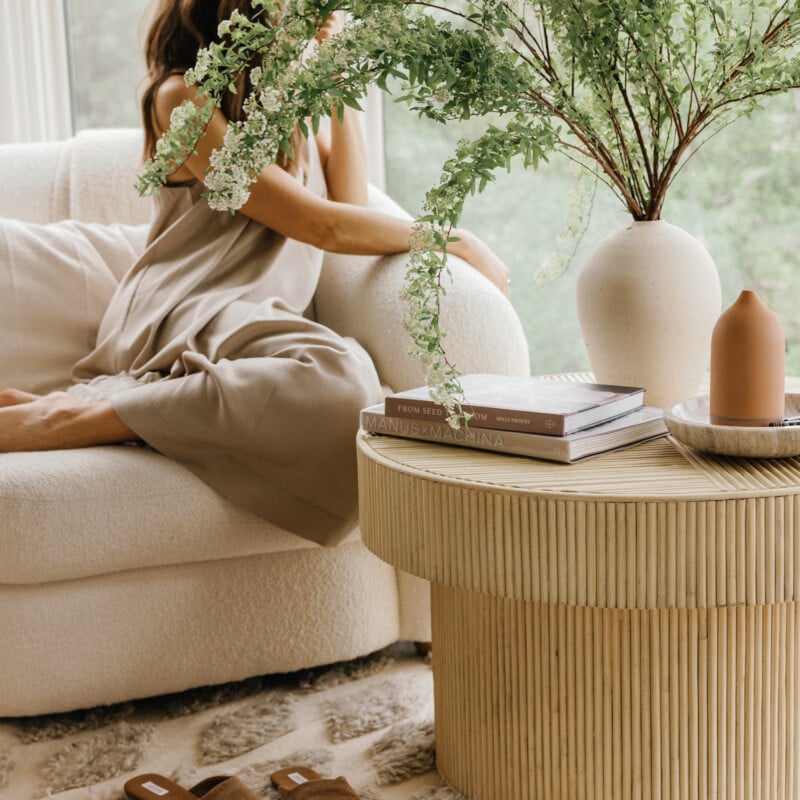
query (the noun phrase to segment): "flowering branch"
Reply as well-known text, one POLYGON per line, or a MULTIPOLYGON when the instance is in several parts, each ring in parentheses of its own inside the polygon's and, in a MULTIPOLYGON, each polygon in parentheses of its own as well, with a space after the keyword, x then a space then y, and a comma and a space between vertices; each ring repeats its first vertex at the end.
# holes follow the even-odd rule
POLYGON ((282 151, 288 152, 294 126, 316 129, 322 117, 346 105, 358 108, 371 82, 398 95, 421 115, 440 122, 478 117, 487 119, 487 131, 473 142, 461 142, 445 166, 437 186, 428 193, 424 212, 415 229, 404 296, 410 307, 405 321, 434 394, 446 404, 454 423, 463 417, 457 401, 457 372, 447 359, 438 322, 449 239, 469 193, 480 192, 498 168, 507 168, 516 155, 533 168, 552 151, 564 152, 612 187, 635 219, 659 219, 669 185, 690 153, 718 130, 754 110, 764 97, 800 86, 800 3, 783 0, 648 0, 471 0, 288 0, 280 10, 278 0, 253 0, 253 15, 235 14, 220 26, 218 41, 201 51, 186 81, 198 87, 198 100, 180 106, 139 181, 140 192, 155 191, 192 151, 225 92, 247 86, 244 119, 230 123, 223 147, 213 157, 207 180, 209 202, 214 208, 236 210, 248 199, 250 182, 282 151), (347 12, 352 24, 322 47, 310 47, 319 23, 336 10, 347 12))

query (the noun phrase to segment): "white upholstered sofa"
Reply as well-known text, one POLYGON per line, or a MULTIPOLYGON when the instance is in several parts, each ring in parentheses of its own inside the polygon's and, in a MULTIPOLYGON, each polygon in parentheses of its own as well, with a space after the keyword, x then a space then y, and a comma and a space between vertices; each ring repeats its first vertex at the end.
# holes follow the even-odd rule
MULTIPOLYGON (((183 468, 146 447, 110 446, 59 452, 0 454, 0 716, 21 716, 93 706, 268 673, 294 670, 364 655, 400 639, 425 640, 429 637, 427 585, 377 560, 360 542, 357 529, 340 547, 323 548, 273 526, 226 501, 183 468)), ((72 363, 90 348, 99 317, 121 273, 142 247, 150 204, 132 189, 142 144, 137 130, 87 131, 66 142, 0 146, 0 384, 40 392, 67 386, 72 363), (48 266, 48 252, 61 247, 74 248, 75 268, 61 275, 48 266), (88 268, 87 252, 103 254, 109 269, 88 268)), ((327 256, 315 304, 318 319, 342 334, 357 338, 372 356, 383 382, 397 390, 422 383, 416 363, 406 355, 399 294, 405 259, 327 256)), ((525 374, 529 355, 519 322, 509 302, 472 269, 453 259, 453 279, 443 313, 449 352, 461 370, 525 374)), ((375 190, 371 202, 391 212, 404 213, 375 190)))

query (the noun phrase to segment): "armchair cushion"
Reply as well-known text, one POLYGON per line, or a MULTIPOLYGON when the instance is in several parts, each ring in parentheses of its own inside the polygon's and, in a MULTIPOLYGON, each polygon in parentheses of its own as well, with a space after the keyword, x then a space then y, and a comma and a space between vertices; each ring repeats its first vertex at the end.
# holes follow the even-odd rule
MULTIPOLYGON (((111 446, 59 452, 0 454, 0 636, 4 649, 0 664, 0 716, 59 711, 325 663, 367 653, 400 638, 427 639, 430 633, 426 583, 395 571, 367 551, 354 530, 348 542, 335 548, 322 548, 271 525, 226 501, 182 467, 145 447, 111 446), (158 657, 165 647, 180 655, 165 665, 158 657), (218 659, 207 659, 209 640, 217 641, 218 659)), ((139 198, 133 188, 142 150, 139 130, 85 131, 65 142, 0 146, 0 173, 13 191, 0 192, 0 236, 0 383, 38 392, 67 385, 72 364, 90 347, 107 296, 144 245, 150 202, 139 198)), ((399 293, 405 270, 405 257, 359 258, 327 255, 316 299, 318 319, 344 336, 355 337, 372 355, 384 381, 399 389, 423 382, 417 364, 407 356, 399 293)), ((463 371, 527 372, 527 350, 517 317, 507 300, 475 271, 455 259, 450 262, 455 278, 442 311, 452 358, 463 371)), ((372 206, 404 213, 380 192, 373 191, 372 206)))
POLYGON ((48 452, 9 453, 0 458, 0 513, 3 555, 0 561, 0 585, 35 584, 123 572, 127 570, 219 560, 313 547, 310 542, 268 523, 218 494, 185 468, 148 448, 120 445, 48 452))

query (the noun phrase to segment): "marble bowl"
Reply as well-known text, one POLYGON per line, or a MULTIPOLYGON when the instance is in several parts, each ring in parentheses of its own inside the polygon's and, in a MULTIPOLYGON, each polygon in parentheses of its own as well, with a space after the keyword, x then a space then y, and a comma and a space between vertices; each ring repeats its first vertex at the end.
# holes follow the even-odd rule
MULTIPOLYGON (((780 458, 800 455, 800 425, 780 427, 751 427, 714 425, 709 422, 709 398, 707 394, 682 401, 664 409, 664 420, 671 435, 677 440, 698 450, 724 455, 757 458, 780 458)), ((786 393, 785 414, 787 418, 800 416, 800 394, 786 393)))

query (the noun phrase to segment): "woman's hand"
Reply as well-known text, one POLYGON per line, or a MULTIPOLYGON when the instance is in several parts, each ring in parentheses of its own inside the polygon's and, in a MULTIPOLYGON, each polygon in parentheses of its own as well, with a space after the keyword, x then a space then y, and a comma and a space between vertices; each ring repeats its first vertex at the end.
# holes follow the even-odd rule
POLYGON ((448 251, 463 259, 497 286, 504 295, 508 297, 510 293, 510 277, 509 270, 505 265, 483 241, 468 231, 460 229, 454 229, 450 235, 459 240, 448 244, 448 251))

